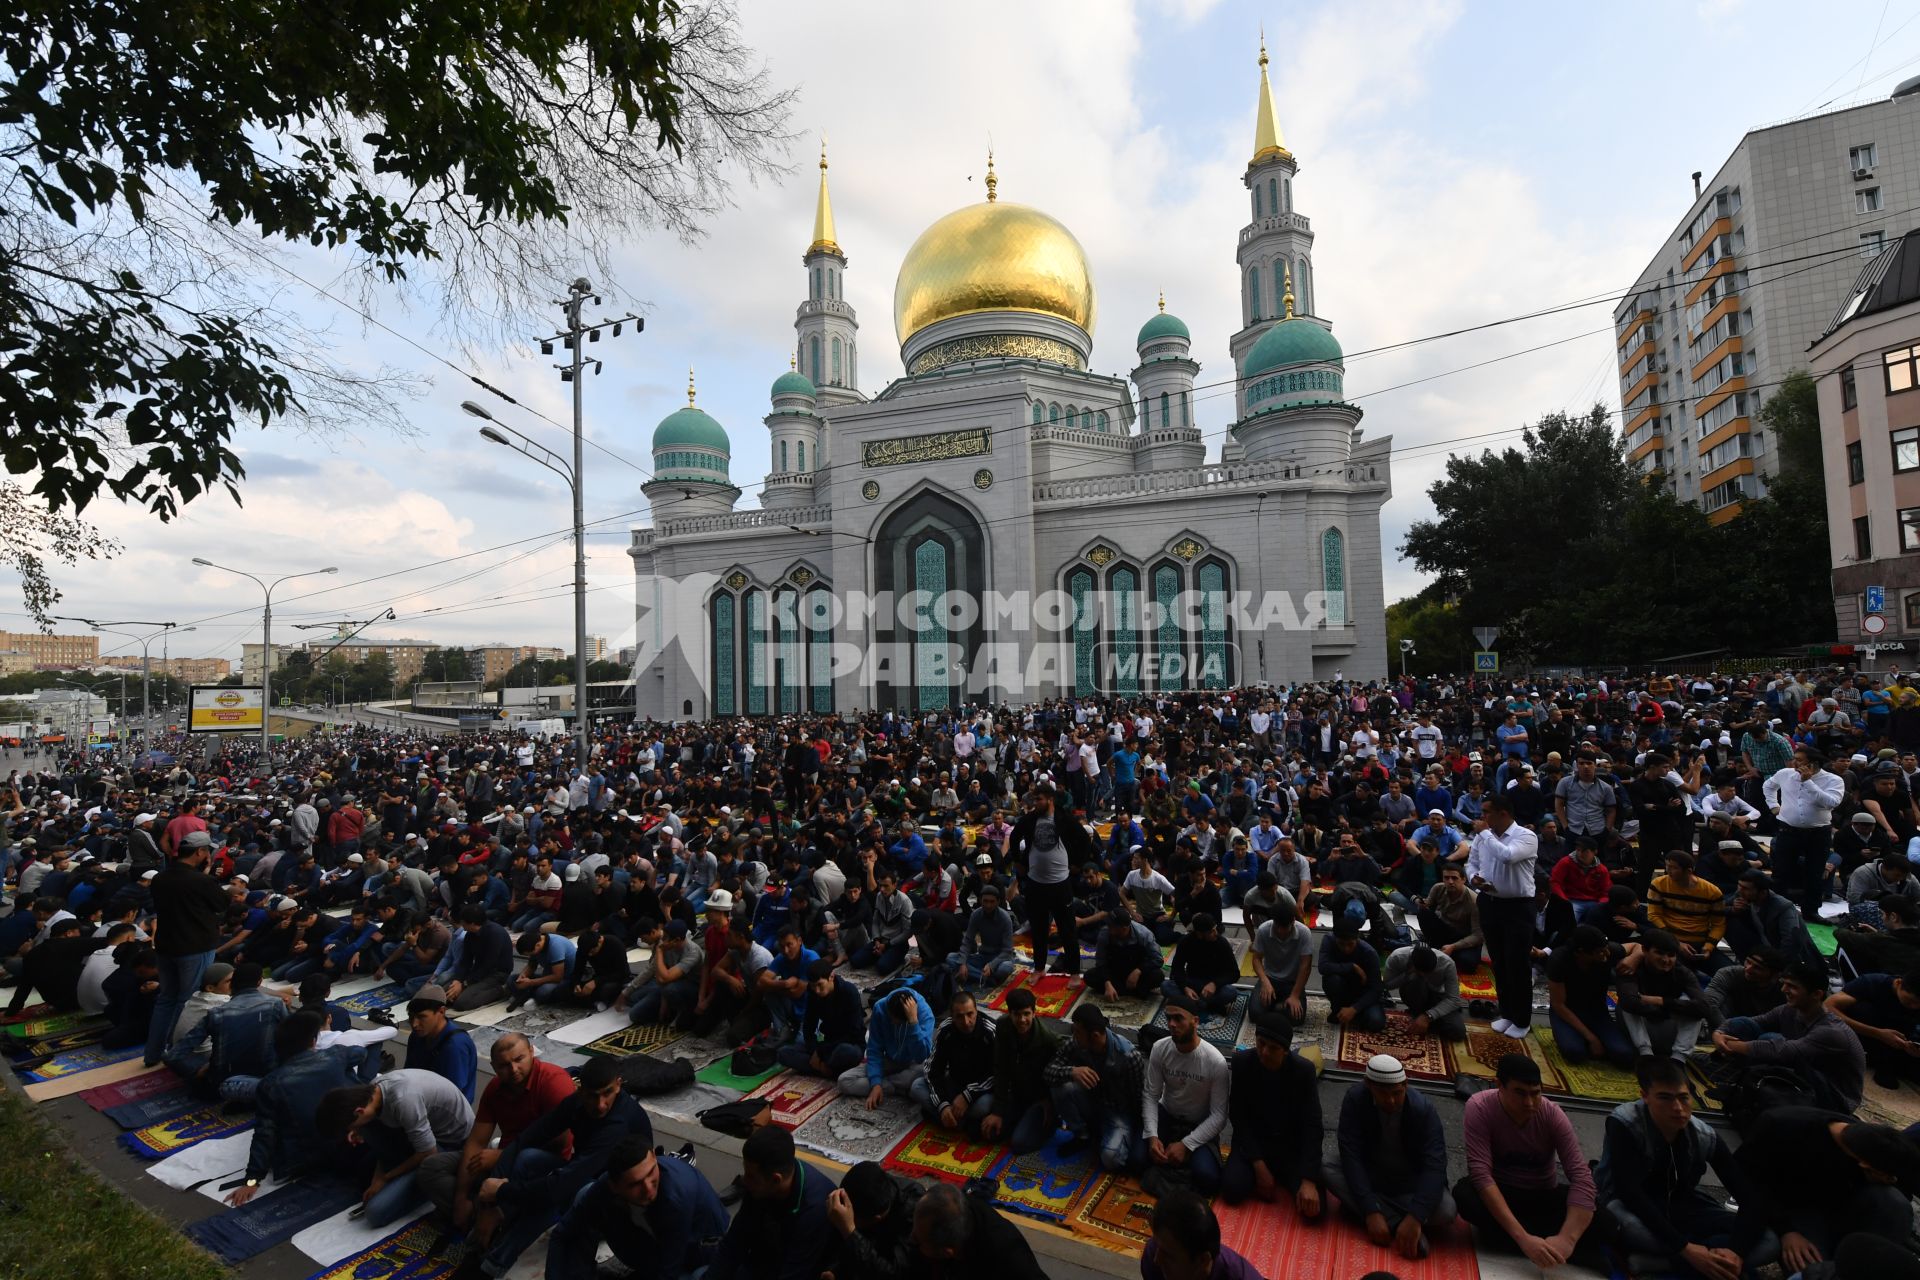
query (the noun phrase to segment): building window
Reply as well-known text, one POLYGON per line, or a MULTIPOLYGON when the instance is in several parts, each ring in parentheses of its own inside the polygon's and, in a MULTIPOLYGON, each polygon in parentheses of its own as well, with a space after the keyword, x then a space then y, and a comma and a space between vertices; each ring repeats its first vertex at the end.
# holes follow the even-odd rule
POLYGON ((1920 383, 1920 346, 1883 352, 1887 392, 1891 394, 1910 390, 1920 383))
POLYGON ((1849 148, 1849 166, 1852 171, 1872 171, 1877 165, 1877 151, 1874 142, 1849 148))
POLYGON ((767 596, 763 591, 753 590, 745 596, 745 674, 747 689, 747 714, 762 715, 768 713, 767 632, 767 596))
POLYGON ((1162 430, 1170 427, 1170 399, 1168 393, 1162 392, 1160 396, 1160 423, 1162 430))
POLYGON ((1920 470, 1920 428, 1907 428, 1892 432, 1891 437, 1893 468, 1896 473, 1920 470))
POLYGON ((1905 609, 1906 629, 1910 631, 1920 630, 1920 592, 1909 592, 1905 598, 1905 609))
POLYGON ((1257 181, 1254 185, 1254 214, 1256 219, 1263 217, 1262 194, 1262 190, 1257 181))
POLYGON ((1122 696, 1136 696, 1141 692, 1139 628, 1141 624, 1141 605, 1138 574, 1131 568, 1120 567, 1113 570, 1109 579, 1109 586, 1114 595, 1113 640, 1111 661, 1114 667, 1113 692, 1122 696))
POLYGON ((1080 570, 1069 576, 1068 589, 1073 604, 1074 692, 1076 696, 1094 696, 1097 692, 1095 662, 1096 638, 1093 599, 1093 577, 1088 571, 1080 570))
POLYGON ((941 606, 950 585, 946 545, 933 538, 926 538, 914 551, 913 568, 917 601, 915 608, 915 628, 916 680, 918 707, 922 710, 950 705, 952 674, 948 669, 948 635, 941 606))
POLYGON ((1060 419, 1060 407, 1058 403, 1050 403, 1049 410, 1049 424, 1058 423, 1060 419))
POLYGON ((1863 214, 1878 212, 1882 208, 1881 191, 1879 187, 1856 189, 1856 213, 1863 214))
POLYGON ((1898 522, 1901 552, 1920 551, 1920 507, 1899 509, 1898 522))
POLYGON ((811 681, 811 710, 817 714, 832 711, 831 653, 832 641, 830 596, 824 586, 819 586, 808 596, 804 619, 811 636, 809 662, 811 681))
POLYGON ((1044 419, 1044 408, 1041 403, 1037 402, 1033 404, 1032 413, 1032 423, 1037 425, 1042 423, 1044 419))
POLYGON ((1191 424, 1190 401, 1190 391, 1183 391, 1181 403, 1181 425, 1188 428, 1191 424))
POLYGON ((1857 407, 1857 386, 1853 371, 1851 367, 1841 369, 1840 378, 1843 410, 1850 410, 1857 407))
POLYGON ((818 335, 810 338, 811 370, 811 379, 817 386, 822 384, 822 378, 821 344, 818 335))
POLYGON ((1862 233, 1859 237, 1861 248, 1861 256, 1870 259, 1877 256, 1884 249, 1885 235, 1884 231, 1876 231, 1867 233, 1862 233))
POLYGON ((1854 517, 1852 523, 1855 547, 1854 558, 1857 562, 1865 562, 1872 558, 1871 535, 1868 516, 1854 517))
POLYGON ((833 337, 831 345, 831 380, 833 385, 840 385, 842 381, 842 347, 841 340, 837 337, 833 337))
POLYGON ((737 650, 734 596, 720 593, 713 602, 714 711, 716 715, 727 716, 737 714, 735 698, 735 658, 737 650))
POLYGON ((1278 201, 1277 188, 1274 178, 1270 177, 1268 181, 1268 205, 1277 214, 1281 209, 1278 201))
POLYGON ((1299 260, 1297 275, 1297 309, 1301 314, 1314 315, 1311 270, 1310 261, 1304 256, 1299 260))
POLYGON ((1283 205, 1284 210, 1290 212, 1292 207, 1291 202, 1291 178, 1285 178, 1282 183, 1283 205))
POLYGON ((807 469, 805 443, 803 441, 798 443, 797 448, 797 470, 804 473, 807 469))
POLYGON ((1153 583, 1155 599, 1159 607, 1160 622, 1156 637, 1156 687, 1160 689, 1179 689, 1184 687, 1186 660, 1183 634, 1176 605, 1181 591, 1181 574, 1172 564, 1161 564, 1154 572, 1153 583))
POLYGON ((788 463, 788 443, 785 441, 780 441, 780 470, 783 474, 789 470, 788 463))
POLYGON ((774 597, 773 620, 773 657, 777 667, 773 683, 778 692, 778 706, 781 714, 796 714, 800 711, 801 688, 804 678, 798 622, 799 597, 794 591, 780 591, 774 597))
POLYGON ((1250 322, 1258 322, 1261 317, 1260 292, 1260 275, 1257 267, 1249 273, 1248 282, 1248 298, 1250 322))
POLYGON ((1338 528, 1329 528, 1323 533, 1322 548, 1323 588, 1326 594, 1328 627, 1344 627, 1347 621, 1346 598, 1344 576, 1344 536, 1338 528))
MULTIPOLYGON (((1858 485, 1864 483, 1864 461, 1862 444, 1857 441, 1846 444, 1846 451, 1849 485, 1858 485)), ((1896 457, 1898 451, 1896 446, 1896 457)))
POLYGON ((1227 610, 1229 585, 1225 568, 1219 561, 1207 561, 1196 572, 1196 586, 1199 599, 1201 629, 1198 648, 1199 671, 1197 685, 1210 689, 1231 687, 1234 675, 1230 649, 1227 610))

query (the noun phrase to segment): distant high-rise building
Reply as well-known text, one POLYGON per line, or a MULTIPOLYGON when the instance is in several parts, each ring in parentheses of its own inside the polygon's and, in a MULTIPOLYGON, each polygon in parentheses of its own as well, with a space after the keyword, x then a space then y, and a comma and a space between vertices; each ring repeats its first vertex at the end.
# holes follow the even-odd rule
POLYGON ((609 643, 605 636, 595 635, 588 635, 586 639, 586 654, 589 661, 600 661, 606 657, 609 643))
MULTIPOLYGON (((215 684, 227 678, 232 672, 232 663, 226 658, 169 658, 151 657, 145 669, 153 676, 168 676, 189 684, 215 684)), ((101 664, 117 669, 136 672, 142 669, 142 656, 120 654, 104 657, 101 664)))
POLYGON ((50 635, 32 631, 22 632, 0 631, 0 650, 27 654, 35 667, 75 667, 92 665, 99 660, 100 638, 97 634, 67 635, 50 635))
POLYGON ((1920 222, 1920 98, 1904 83, 1892 98, 1750 131, 1704 185, 1696 174, 1693 201, 1614 313, 1624 433, 1631 461, 1642 476, 1703 507, 1716 524, 1736 517, 1746 499, 1761 495, 1778 465, 1774 442, 1758 427, 1758 410, 1791 370, 1809 365, 1809 348, 1825 331, 1867 260, 1920 222))

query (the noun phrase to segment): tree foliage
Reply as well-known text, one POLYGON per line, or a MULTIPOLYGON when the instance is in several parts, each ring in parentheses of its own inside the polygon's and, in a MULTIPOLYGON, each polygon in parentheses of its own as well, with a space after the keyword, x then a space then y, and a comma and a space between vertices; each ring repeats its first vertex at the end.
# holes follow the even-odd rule
POLYGON ((1388 669, 1397 674, 1401 669, 1401 641, 1413 640, 1415 649, 1405 664, 1409 673, 1454 672, 1468 670, 1476 643, 1469 623, 1457 603, 1447 599, 1432 585, 1418 595, 1387 606, 1386 619, 1388 669))
POLYGON ((1825 505, 1812 381, 1802 373, 1789 377, 1759 413, 1762 425, 1775 433, 1783 468, 1764 497, 1747 501, 1737 518, 1713 526, 1699 508, 1634 475, 1603 405, 1578 419, 1552 414, 1523 433, 1519 446, 1449 460, 1445 475, 1429 488, 1437 516, 1411 525, 1400 552, 1436 579, 1429 591, 1389 610, 1390 658, 1397 657, 1396 619, 1404 632, 1416 620, 1438 629, 1446 609, 1455 609, 1463 626, 1499 626, 1503 652, 1543 663, 1622 664, 1725 647, 1753 653, 1832 638, 1833 626, 1828 579, 1825 505))
POLYGON ((659 227, 690 238, 727 197, 729 169, 753 178, 775 169, 790 95, 773 89, 739 36, 727 0, 580 0, 556 7, 484 0, 452 5, 405 0, 369 5, 272 1, 25 0, 0 27, 0 413, 0 460, 52 514, 76 515, 104 496, 139 505, 164 521, 209 489, 238 496, 244 469, 233 445, 239 425, 293 421, 319 430, 405 425, 399 403, 415 382, 390 370, 347 369, 283 299, 285 250, 331 249, 351 292, 428 293, 453 336, 525 332, 525 316, 584 267, 607 279, 611 249, 659 227))

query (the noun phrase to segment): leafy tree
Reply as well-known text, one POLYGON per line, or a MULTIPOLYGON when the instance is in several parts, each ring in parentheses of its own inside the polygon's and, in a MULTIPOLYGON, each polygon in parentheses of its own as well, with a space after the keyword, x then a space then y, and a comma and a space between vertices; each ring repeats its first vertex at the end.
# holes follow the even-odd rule
MULTIPOLYGON (((360 299, 383 289, 427 295, 455 337, 523 332, 523 318, 584 266, 606 280, 611 249, 660 227, 690 239, 728 197, 728 170, 756 179, 775 170, 790 94, 773 89, 740 38, 728 0, 580 0, 558 7, 485 0, 452 5, 406 0, 375 6, 259 0, 159 5, 151 0, 24 0, 0 30, 0 422, 0 459, 51 516, 75 518, 103 496, 139 505, 164 521, 213 488, 239 499, 244 469, 232 445, 241 423, 406 429, 400 399, 418 384, 390 370, 352 370, 279 299, 281 252, 296 245, 336 250, 360 299)), ((18 545, 6 520, 7 560, 99 554, 103 544, 57 525, 18 545)), ((28 601, 44 626, 48 588, 28 573, 28 601)))
POLYGON ((1781 470, 1769 480, 1766 496, 1746 502, 1739 517, 1716 529, 1723 543, 1718 551, 1729 571, 1725 581, 1740 583, 1743 596, 1768 602, 1765 609, 1745 611, 1741 620, 1747 645, 1772 649, 1832 638, 1836 624, 1832 606, 1829 531, 1816 385, 1804 370, 1792 371, 1759 411, 1759 422, 1772 433, 1781 470))
POLYGON ((1469 670, 1475 644, 1471 629, 1457 604, 1442 597, 1437 586, 1430 586, 1417 595, 1390 605, 1386 608, 1388 670, 1397 674, 1400 670, 1401 640, 1414 640, 1415 652, 1406 665, 1410 673, 1455 673, 1469 670))

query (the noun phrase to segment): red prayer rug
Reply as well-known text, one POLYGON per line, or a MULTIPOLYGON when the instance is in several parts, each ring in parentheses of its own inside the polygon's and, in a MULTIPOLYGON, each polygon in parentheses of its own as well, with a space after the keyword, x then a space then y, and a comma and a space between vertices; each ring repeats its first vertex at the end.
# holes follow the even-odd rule
POLYGON ((982 1141, 924 1122, 910 1132, 882 1162, 884 1167, 909 1177, 927 1176, 958 1184, 988 1173, 1008 1151, 1004 1144, 982 1141))
POLYGON ((1311 1224, 1302 1221, 1288 1199, 1275 1204, 1252 1199, 1235 1206, 1216 1199, 1213 1210, 1220 1225, 1222 1243, 1252 1264, 1258 1274, 1269 1277, 1300 1277, 1311 1280, 1332 1276, 1340 1280, 1353 1280, 1331 1270, 1333 1262, 1332 1231, 1327 1223, 1311 1224))
POLYGON ((1024 987, 1032 991, 1036 1000, 1036 1013, 1043 1019, 1062 1019, 1078 998, 1085 985, 1080 978, 1050 974, 1035 980, 1030 971, 1022 970, 987 1002, 987 1007, 994 1011, 1006 1011, 1006 1000, 1012 991, 1024 987))
POLYGON ((808 1076, 790 1070, 785 1071, 754 1090, 747 1097, 766 1100, 772 1106, 772 1122, 790 1130, 795 1129, 822 1110, 839 1095, 837 1081, 808 1076))

